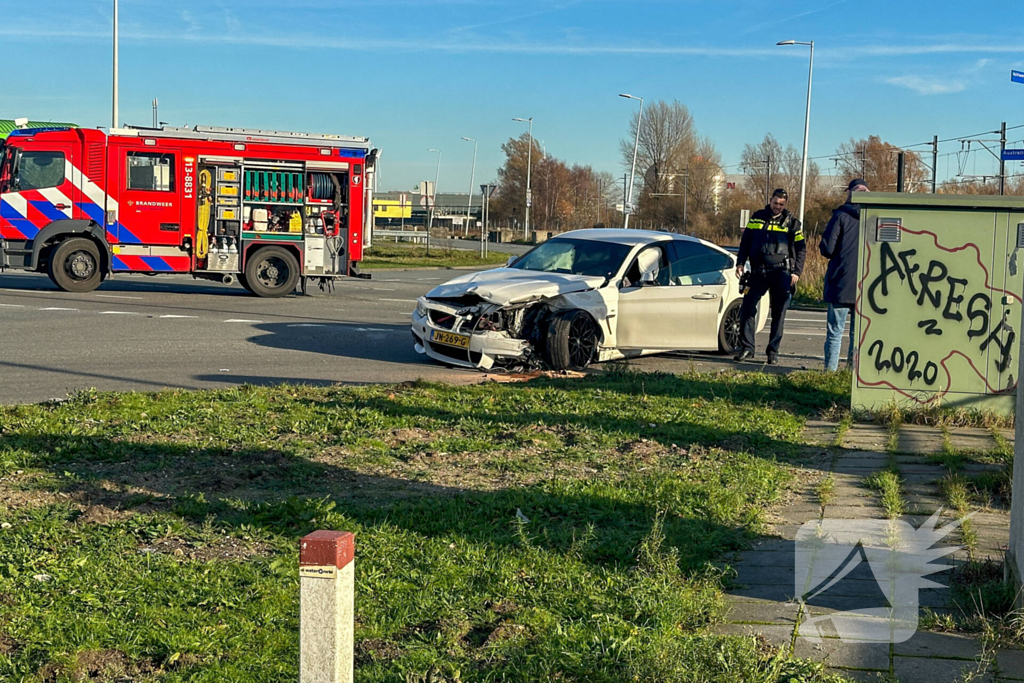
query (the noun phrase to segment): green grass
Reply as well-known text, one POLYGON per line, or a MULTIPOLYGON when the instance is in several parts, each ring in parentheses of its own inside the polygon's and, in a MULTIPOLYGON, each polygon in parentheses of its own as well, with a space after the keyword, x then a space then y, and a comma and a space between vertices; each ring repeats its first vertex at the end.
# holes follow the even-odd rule
POLYGON ((526 385, 445 386, 422 383, 367 388, 249 387, 216 392, 84 393, 58 404, 0 408, 0 680, 61 682, 79 678, 175 681, 293 681, 298 675, 298 538, 318 527, 355 532, 357 539, 357 661, 359 681, 736 681, 824 680, 821 666, 788 661, 750 639, 708 635, 722 608, 720 556, 745 546, 762 528, 762 518, 792 477, 782 460, 799 460, 803 420, 846 400, 847 387, 820 373, 637 375, 614 372, 579 380, 539 380, 526 385))
POLYGON ((382 269, 439 267, 446 268, 498 265, 507 263, 509 254, 493 252, 481 259, 478 250, 445 248, 431 245, 429 255, 425 246, 413 245, 406 243, 397 243, 377 240, 371 248, 366 250, 360 266, 367 270, 382 269))
POLYGON ((872 474, 865 479, 866 485, 880 494, 882 506, 888 519, 895 519, 906 512, 906 506, 902 496, 902 483, 898 473, 890 469, 886 469, 872 474))
POLYGON ((830 504, 835 495, 835 478, 830 474, 820 480, 815 488, 816 497, 819 503, 823 508, 830 504))

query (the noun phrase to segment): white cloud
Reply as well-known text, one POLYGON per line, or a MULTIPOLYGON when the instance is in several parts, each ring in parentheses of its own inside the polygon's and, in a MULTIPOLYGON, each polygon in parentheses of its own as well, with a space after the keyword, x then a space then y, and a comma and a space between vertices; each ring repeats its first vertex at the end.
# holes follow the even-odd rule
POLYGON ((884 79, 887 83, 912 90, 921 95, 939 95, 955 93, 963 91, 966 87, 965 83, 959 80, 930 78, 908 75, 884 79))

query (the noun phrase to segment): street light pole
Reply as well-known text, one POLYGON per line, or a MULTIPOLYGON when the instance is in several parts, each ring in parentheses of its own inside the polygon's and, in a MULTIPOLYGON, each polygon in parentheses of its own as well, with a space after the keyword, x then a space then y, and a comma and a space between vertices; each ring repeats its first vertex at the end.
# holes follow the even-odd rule
POLYGON ((428 149, 429 152, 438 154, 437 165, 435 176, 435 181, 433 187, 432 196, 430 200, 430 209, 428 215, 428 224, 426 234, 426 249, 427 255, 429 255, 430 243, 430 237, 436 205, 437 184, 439 177, 439 171, 441 160, 441 151, 436 149, 428 149))
POLYGON ((471 215, 473 195, 473 189, 475 185, 475 170, 477 158, 478 141, 467 137, 462 137, 462 140, 474 143, 474 156, 471 176, 466 223, 464 235, 468 237, 469 227, 469 223, 471 219, 471 215))
POLYGON ((529 123, 529 137, 528 160, 526 200, 524 234, 524 239, 529 241, 529 227, 530 211, 532 203, 532 188, 531 183, 532 161, 532 151, 533 141, 532 134, 533 116, 527 119, 521 118, 513 118, 514 121, 529 123))
POLYGON ((632 212, 632 205, 635 174, 639 140, 642 123, 643 108, 644 102, 643 98, 633 96, 629 94, 620 94, 620 97, 636 100, 639 100, 640 104, 635 145, 627 199, 625 207, 624 228, 629 228, 629 219, 632 212))
POLYGON ((112 86, 112 129, 119 129, 119 76, 118 78, 119 67, 119 0, 114 0, 113 5, 113 63, 112 86))
POLYGON ((811 102, 811 94, 813 70, 814 41, 802 42, 791 40, 778 42, 777 45, 800 45, 809 46, 810 50, 810 56, 804 131, 800 197, 799 218, 802 226, 804 221, 805 209, 806 180, 807 176, 808 159, 809 122, 811 102))

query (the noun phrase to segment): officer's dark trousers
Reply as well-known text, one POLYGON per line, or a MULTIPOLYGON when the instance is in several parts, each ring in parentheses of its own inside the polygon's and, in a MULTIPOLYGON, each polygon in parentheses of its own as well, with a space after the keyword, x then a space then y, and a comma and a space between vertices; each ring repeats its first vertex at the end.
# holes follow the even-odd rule
POLYGON ((771 316, 771 333, 767 349, 768 353, 777 354, 783 337, 785 316, 791 299, 791 276, 788 270, 781 269, 758 273, 752 273, 747 291, 744 297, 741 310, 741 350, 755 351, 755 337, 757 318, 757 305, 766 292, 769 293, 771 316))

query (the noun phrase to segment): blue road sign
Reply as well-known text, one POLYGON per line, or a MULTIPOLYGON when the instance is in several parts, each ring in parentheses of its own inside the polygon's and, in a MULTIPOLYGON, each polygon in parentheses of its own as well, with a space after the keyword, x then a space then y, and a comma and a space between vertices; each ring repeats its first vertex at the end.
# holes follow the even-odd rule
POLYGON ((1002 154, 1002 160, 1005 161, 1024 160, 1024 149, 1005 149, 1002 154))
POLYGON ((1013 82, 1020 83, 1024 84, 1024 71, 1011 70, 1011 81, 1013 82))

